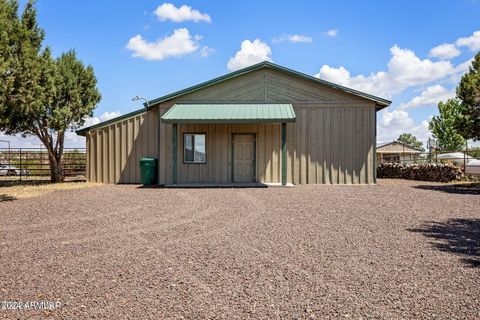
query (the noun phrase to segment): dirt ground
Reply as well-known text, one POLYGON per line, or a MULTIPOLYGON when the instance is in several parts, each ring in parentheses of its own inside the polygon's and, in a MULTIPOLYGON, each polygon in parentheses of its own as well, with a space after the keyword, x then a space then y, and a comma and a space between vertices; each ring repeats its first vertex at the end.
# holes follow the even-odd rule
POLYGON ((200 318, 348 318, 442 318, 447 319, 480 318, 480 189, 471 187, 397 180, 380 180, 376 186, 298 186, 291 188, 244 189, 144 189, 134 185, 102 186, 82 189, 54 191, 39 197, 0 202, 0 295, 1 299, 0 318, 40 318, 79 319, 96 318, 123 319, 200 318), (16 302, 60 302, 57 308, 40 311, 32 309, 12 310, 16 302))

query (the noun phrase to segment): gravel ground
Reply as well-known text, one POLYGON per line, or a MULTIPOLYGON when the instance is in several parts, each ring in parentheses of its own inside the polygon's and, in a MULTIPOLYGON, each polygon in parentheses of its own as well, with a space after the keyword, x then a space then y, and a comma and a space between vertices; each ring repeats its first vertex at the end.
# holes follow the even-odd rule
POLYGON ((0 310, 0 318, 69 318, 148 319, 171 318, 362 318, 480 318, 480 193, 478 189, 449 187, 440 184, 382 179, 377 186, 299 186, 291 188, 245 189, 144 189, 129 185, 95 187, 86 189, 57 191, 40 197, 1 202, 0 247, 0 301, 61 301, 61 307, 52 311, 0 310))

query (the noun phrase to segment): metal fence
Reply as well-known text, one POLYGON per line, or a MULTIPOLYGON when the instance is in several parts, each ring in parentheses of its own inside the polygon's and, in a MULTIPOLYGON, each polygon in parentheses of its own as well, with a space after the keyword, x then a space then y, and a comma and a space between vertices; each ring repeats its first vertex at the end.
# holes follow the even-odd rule
MULTIPOLYGON (((0 181, 46 180, 50 180, 50 170, 48 154, 45 148, 0 148, 0 181)), ((84 148, 65 148, 63 155, 62 160, 66 181, 80 181, 85 180, 86 168, 86 152, 84 148)))
POLYGON ((452 164, 464 168, 469 161, 480 158, 480 150, 475 149, 473 150, 466 150, 444 151, 421 152, 417 153, 397 152, 392 151, 392 152, 377 153, 377 164, 388 163, 393 163, 412 164, 419 163, 452 164))

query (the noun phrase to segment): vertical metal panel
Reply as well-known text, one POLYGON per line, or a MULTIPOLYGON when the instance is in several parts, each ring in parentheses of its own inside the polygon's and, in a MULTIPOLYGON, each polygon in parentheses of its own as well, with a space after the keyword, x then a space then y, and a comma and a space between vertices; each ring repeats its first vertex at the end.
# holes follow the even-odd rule
POLYGON ((294 171, 294 162, 295 138, 294 140, 295 135, 294 128, 295 128, 293 123, 288 123, 287 126, 287 182, 292 183, 293 183, 294 175, 293 177, 294 171))
POLYGON ((145 154, 143 148, 143 141, 142 136, 140 133, 142 121, 141 116, 136 116, 134 122, 135 125, 134 130, 134 153, 135 157, 134 170, 135 174, 134 175, 134 179, 133 183, 137 183, 140 179, 140 172, 139 161, 143 154, 144 156, 145 154))
POLYGON ((102 152, 102 131, 103 130, 99 129, 96 136, 97 137, 96 141, 95 160, 96 174, 97 180, 98 182, 102 182, 103 177, 102 176, 102 168, 101 164, 102 152))
POLYGON ((95 132, 93 131, 89 133, 90 138, 88 139, 90 140, 88 153, 89 163, 90 167, 86 169, 89 171, 90 180, 88 181, 96 181, 94 172, 95 168, 95 163, 94 159, 95 151, 95 132))
POLYGON ((309 113, 307 109, 302 109, 300 119, 301 138, 300 147, 301 145, 300 154, 300 183, 303 184, 309 183, 307 181, 308 170, 307 161, 307 156, 309 155, 308 148, 308 126, 309 122, 308 119, 309 113))
POLYGON ((120 123, 116 123, 115 126, 115 155, 115 159, 114 163, 115 169, 115 183, 119 183, 120 182, 121 172, 121 154, 122 150, 120 133, 121 125, 120 123))
POLYGON ((126 183, 132 183, 134 172, 133 173, 134 167, 133 168, 134 164, 132 157, 133 145, 133 134, 134 128, 133 119, 129 119, 126 123, 126 148, 127 152, 126 157, 126 167, 127 169, 125 177, 126 177, 126 183))
MULTIPOLYGON (((160 132, 160 141, 158 144, 160 149, 159 156, 159 166, 160 184, 164 184, 167 183, 167 145, 168 143, 166 139, 166 125, 162 123, 161 123, 159 128, 160 132)), ((164 114, 166 109, 162 105, 158 107, 160 116, 164 114)))
POLYGON ((313 184, 317 183, 317 167, 316 165, 318 157, 318 141, 316 138, 316 134, 318 126, 317 123, 317 108, 315 108, 311 110, 310 109, 308 123, 309 121, 308 140, 308 146, 309 150, 307 158, 308 166, 308 171, 307 180, 309 184, 313 184))
POLYGON ((353 160, 352 162, 353 156, 352 143, 353 138, 352 131, 353 126, 352 119, 352 108, 346 108, 346 114, 344 120, 346 132, 345 149, 345 156, 346 154, 345 163, 345 184, 352 184, 353 160))
POLYGON ((89 170, 91 167, 89 156, 91 153, 90 148, 91 140, 91 136, 89 132, 86 136, 86 179, 87 181, 91 181, 90 171, 89 170))
POLYGON ((175 184, 177 183, 177 154, 178 156, 177 147, 177 135, 178 131, 177 128, 177 124, 173 124, 172 127, 172 183, 175 184))
POLYGON ((368 169, 369 167, 368 183, 371 184, 375 183, 375 177, 376 173, 375 172, 376 168, 375 163, 375 152, 374 152, 376 141, 375 143, 375 138, 376 114, 374 110, 369 110, 368 115, 369 113, 369 119, 368 126, 369 132, 368 139, 369 137, 368 144, 368 151, 369 149, 368 158, 368 169))
POLYGON ((114 175, 115 166, 114 168, 115 161, 114 163, 115 157, 114 134, 114 130, 115 126, 111 124, 108 128, 108 160, 107 164, 108 168, 108 183, 113 183, 115 182, 114 175))
POLYGON ((331 108, 325 108, 324 127, 323 134, 324 132, 325 149, 324 153, 325 159, 324 157, 325 179, 325 183, 328 184, 332 183, 332 172, 331 167, 332 169, 331 154, 331 126, 332 118, 331 113, 331 108))
POLYGON ((88 167, 89 181, 93 181, 107 183, 140 183, 140 173, 138 161, 143 156, 157 157, 156 138, 150 135, 158 129, 154 118, 156 113, 152 112, 151 114, 147 113, 137 115, 91 132, 88 138, 88 152, 89 150, 88 167))
POLYGON ((374 183, 373 161, 375 137, 375 108, 374 104, 347 105, 301 103, 293 105, 298 118, 294 126, 295 137, 293 155, 294 166, 289 167, 293 174, 293 181, 298 184, 313 183, 342 184, 359 183, 363 184, 374 183))
POLYGON ((315 140, 318 145, 317 153, 316 166, 316 173, 317 183, 320 184, 325 183, 324 178, 324 140, 324 134, 323 132, 324 128, 323 124, 324 122, 323 118, 324 108, 317 108, 316 129, 316 133, 315 140))
POLYGON ((338 135, 339 141, 338 152, 339 156, 338 161, 338 176, 339 174, 338 183, 341 184, 345 184, 345 178, 346 164, 345 166, 346 159, 349 155, 345 153, 346 140, 346 136, 347 126, 345 126, 346 108, 339 108, 338 111, 338 135))
POLYGON ((108 182, 108 131, 108 126, 107 128, 102 130, 102 137, 103 135, 102 144, 102 154, 101 158, 102 174, 102 182, 104 183, 108 182))

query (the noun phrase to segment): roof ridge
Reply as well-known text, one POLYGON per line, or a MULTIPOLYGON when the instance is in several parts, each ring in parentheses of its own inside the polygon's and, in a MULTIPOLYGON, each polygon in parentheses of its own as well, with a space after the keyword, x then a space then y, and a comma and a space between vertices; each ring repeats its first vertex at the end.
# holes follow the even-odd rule
POLYGON ((240 76, 262 68, 270 68, 281 71, 307 79, 330 87, 334 89, 343 91, 353 95, 361 97, 375 102, 383 108, 391 104, 390 100, 385 99, 354 89, 350 88, 331 82, 294 70, 274 63, 269 61, 263 61, 256 64, 234 71, 201 83, 154 99, 148 101, 148 103, 144 103, 145 106, 151 106, 158 103, 164 102, 169 100, 204 88, 216 84, 220 82, 240 76))

